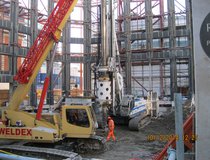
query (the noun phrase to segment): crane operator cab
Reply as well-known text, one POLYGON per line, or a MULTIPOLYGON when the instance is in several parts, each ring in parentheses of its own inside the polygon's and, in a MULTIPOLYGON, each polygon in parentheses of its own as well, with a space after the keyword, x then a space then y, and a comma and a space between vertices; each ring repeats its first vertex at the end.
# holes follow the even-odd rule
POLYGON ((79 105, 81 106, 75 105, 72 105, 68 106, 63 106, 62 109, 62 131, 67 137, 76 138, 76 137, 87 138, 92 136, 95 135, 95 131, 97 127, 97 123, 95 115, 93 110, 91 106, 85 106, 79 105), (66 116, 63 116, 64 115, 66 116))
POLYGON ((96 117, 92 108, 93 107, 86 105, 87 106, 65 105, 61 107, 60 114, 56 113, 43 113, 41 121, 36 121, 36 126, 34 123, 35 117, 35 113, 31 113, 18 111, 11 111, 7 110, 3 111, 0 108, 0 138, 7 139, 19 139, 31 141, 44 142, 53 142, 61 140, 64 138, 89 138, 94 136, 97 125, 96 117), (24 130, 24 134, 18 134, 18 136, 14 133, 24 130), (26 136, 26 130, 31 132, 26 136), (16 122, 21 122, 21 127, 20 124, 16 122), (7 116, 9 121, 7 123, 7 116), (46 132, 50 130, 52 132, 46 132))

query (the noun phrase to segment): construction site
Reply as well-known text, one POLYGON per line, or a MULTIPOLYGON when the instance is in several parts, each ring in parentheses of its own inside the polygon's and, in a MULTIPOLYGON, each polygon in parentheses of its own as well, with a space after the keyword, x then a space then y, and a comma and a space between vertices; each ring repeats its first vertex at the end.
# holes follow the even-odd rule
POLYGON ((209 0, 98 0, 0 0, 0 159, 8 160, 115 160, 210 160, 209 148, 210 144, 210 109, 207 101, 210 94, 210 70, 210 13, 209 0))

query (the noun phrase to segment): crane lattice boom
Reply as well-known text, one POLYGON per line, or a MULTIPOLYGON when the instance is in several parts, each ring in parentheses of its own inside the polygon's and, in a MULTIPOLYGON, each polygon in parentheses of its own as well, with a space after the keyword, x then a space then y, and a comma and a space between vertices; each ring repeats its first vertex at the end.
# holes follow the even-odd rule
POLYGON ((44 51, 48 45, 50 41, 50 40, 54 39, 54 41, 58 42, 58 37, 55 36, 55 31, 60 29, 58 28, 62 22, 70 7, 74 1, 75 0, 60 0, 50 15, 46 23, 43 28, 40 32, 33 45, 30 49, 25 59, 19 69, 15 77, 13 78, 21 84, 22 84, 28 83, 30 77, 33 73, 34 69, 39 61, 44 51))

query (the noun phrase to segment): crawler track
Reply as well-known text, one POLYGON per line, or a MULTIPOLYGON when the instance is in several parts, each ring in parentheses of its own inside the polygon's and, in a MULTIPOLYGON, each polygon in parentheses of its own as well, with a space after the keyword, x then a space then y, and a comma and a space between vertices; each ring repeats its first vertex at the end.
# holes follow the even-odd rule
POLYGON ((96 153, 103 152, 106 148, 106 139, 100 136, 92 136, 91 138, 87 139, 77 139, 75 142, 75 151, 79 153, 88 153, 95 152, 93 153, 98 152, 96 153))
POLYGON ((14 152, 21 151, 28 154, 28 155, 32 154, 31 155, 37 154, 38 155, 45 155, 45 157, 53 157, 57 159, 76 160, 82 160, 82 158, 79 154, 69 151, 60 150, 56 149, 46 148, 34 147, 19 145, 2 145, 4 146, 0 146, 0 149, 5 150, 6 150, 14 152))
POLYGON ((129 122, 129 129, 133 131, 138 131, 149 123, 150 123, 150 118, 147 116, 143 115, 138 117, 132 118, 129 122))

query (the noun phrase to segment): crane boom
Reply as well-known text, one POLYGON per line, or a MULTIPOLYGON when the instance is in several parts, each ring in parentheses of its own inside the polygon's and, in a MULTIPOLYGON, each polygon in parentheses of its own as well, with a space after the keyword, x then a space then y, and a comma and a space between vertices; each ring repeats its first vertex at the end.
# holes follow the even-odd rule
POLYGON ((40 68, 47 56, 50 50, 52 49, 54 42, 56 42, 60 39, 61 35, 61 32, 66 23, 69 16, 77 2, 77 0, 59 0, 59 1, 54 9, 50 15, 46 23, 43 28, 40 32, 34 43, 27 54, 27 55, 24 61, 20 67, 15 77, 14 78, 19 84, 14 93, 9 104, 8 109, 13 110, 18 110, 19 106, 28 92, 37 75, 40 68))

